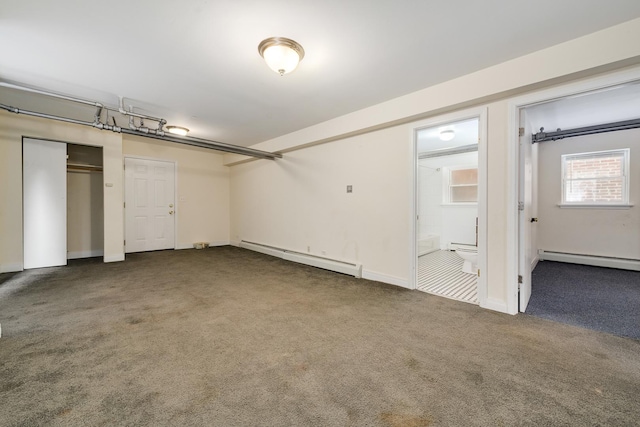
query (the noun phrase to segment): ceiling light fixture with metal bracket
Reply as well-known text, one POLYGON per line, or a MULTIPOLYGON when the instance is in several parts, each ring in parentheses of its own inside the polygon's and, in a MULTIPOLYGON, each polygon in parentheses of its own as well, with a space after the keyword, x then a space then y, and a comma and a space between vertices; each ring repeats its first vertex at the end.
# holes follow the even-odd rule
POLYGON ((303 47, 295 41, 284 37, 271 37, 262 41, 258 47, 258 51, 270 68, 282 76, 289 73, 295 69, 300 61, 304 58, 305 53, 303 47))

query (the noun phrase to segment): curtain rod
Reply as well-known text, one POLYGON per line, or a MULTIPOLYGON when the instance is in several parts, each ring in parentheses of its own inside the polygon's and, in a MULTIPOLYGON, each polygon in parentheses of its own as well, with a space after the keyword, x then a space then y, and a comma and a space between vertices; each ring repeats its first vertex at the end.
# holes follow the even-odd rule
POLYGON ((558 129, 557 131, 551 132, 544 132, 544 127, 541 127, 539 132, 532 135, 532 143, 536 143, 548 141, 553 141, 565 138, 616 131, 631 129, 640 128, 640 119, 632 119, 634 120, 629 120, 597 125, 565 130, 558 129))

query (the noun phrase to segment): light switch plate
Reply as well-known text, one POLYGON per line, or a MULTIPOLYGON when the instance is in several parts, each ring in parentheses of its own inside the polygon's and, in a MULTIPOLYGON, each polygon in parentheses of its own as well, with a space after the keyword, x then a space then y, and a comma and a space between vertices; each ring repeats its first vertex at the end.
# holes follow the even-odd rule
POLYGON ((353 192, 352 189, 352 185, 347 185, 347 189, 346 187, 347 193, 351 193, 353 192))

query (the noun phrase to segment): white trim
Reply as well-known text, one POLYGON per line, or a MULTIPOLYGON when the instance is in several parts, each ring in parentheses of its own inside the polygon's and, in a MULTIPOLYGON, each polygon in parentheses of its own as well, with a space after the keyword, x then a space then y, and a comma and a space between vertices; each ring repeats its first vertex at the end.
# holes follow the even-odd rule
POLYGON ((362 275, 362 265, 358 263, 323 257, 289 250, 262 244, 244 241, 240 241, 240 247, 246 249, 294 262, 312 266, 353 276, 359 279, 362 275))
POLYGON ((543 261, 547 260, 552 261, 578 264, 611 268, 640 271, 640 260, 618 258, 589 255, 573 254, 539 250, 539 259, 543 261))
POLYGON ((380 282, 397 286, 408 289, 414 289, 411 285, 409 280, 404 279, 393 276, 387 275, 369 270, 362 269, 362 278, 368 280, 380 282))
POLYGON ((106 263, 111 262, 115 262, 124 261, 125 259, 125 254, 123 253, 115 255, 104 256, 104 262, 106 263))
POLYGON ((67 252, 67 259, 78 259, 95 257, 99 257, 104 255, 104 250, 102 249, 97 249, 99 250, 79 251, 67 252))
POLYGON ((23 265, 22 263, 16 263, 12 264, 6 264, 0 265, 0 273, 20 272, 24 270, 23 265))
POLYGON ((519 138, 518 134, 519 124, 519 109, 536 104, 573 96, 593 91, 626 84, 640 80, 640 67, 635 66, 630 68, 589 79, 560 86, 513 98, 508 103, 507 154, 507 204, 506 208, 507 220, 506 262, 507 266, 507 312, 515 315, 518 311, 518 285, 517 281, 518 269, 518 208, 519 157, 518 148, 519 138))
POLYGON ((478 201, 477 205, 478 211, 478 267, 482 273, 478 278, 477 287, 479 306, 492 309, 495 305, 487 305, 488 288, 487 275, 487 252, 488 248, 487 235, 487 129, 488 106, 483 106, 446 114, 430 119, 414 123, 412 130, 412 168, 412 190, 410 226, 410 253, 411 259, 409 275, 410 279, 407 288, 412 289, 417 289, 417 269, 418 237, 417 223, 418 211, 418 169, 417 132, 421 129, 438 126, 469 119, 478 119, 478 132, 479 136, 478 147, 478 164, 473 166, 478 167, 478 201))
POLYGON ((485 302, 481 307, 487 309, 499 312, 508 314, 512 314, 513 313, 509 313, 507 305, 504 301, 488 297, 485 302))

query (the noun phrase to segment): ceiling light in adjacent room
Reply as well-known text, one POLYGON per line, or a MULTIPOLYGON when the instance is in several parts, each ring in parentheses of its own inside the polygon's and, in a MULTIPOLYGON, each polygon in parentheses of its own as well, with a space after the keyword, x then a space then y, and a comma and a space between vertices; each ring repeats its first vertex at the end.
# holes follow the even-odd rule
POLYGON ((186 136, 189 131, 187 128, 178 126, 167 126, 167 129, 170 133, 182 136, 186 136))
POLYGON ((444 130, 442 131, 441 131, 439 136, 442 141, 448 141, 452 140, 455 136, 455 132, 452 130, 444 130))
POLYGON ((260 54, 265 60, 268 66, 273 70, 281 75, 289 73, 295 69, 300 61, 304 58, 304 50, 300 44, 290 39, 282 37, 271 37, 264 40, 259 44, 258 49, 260 54))

